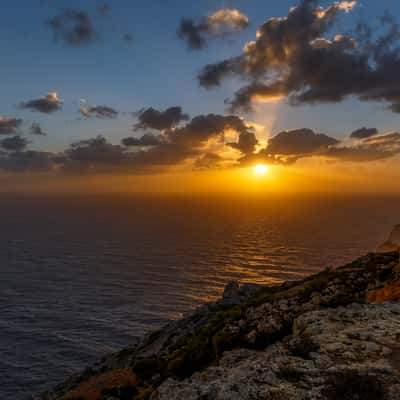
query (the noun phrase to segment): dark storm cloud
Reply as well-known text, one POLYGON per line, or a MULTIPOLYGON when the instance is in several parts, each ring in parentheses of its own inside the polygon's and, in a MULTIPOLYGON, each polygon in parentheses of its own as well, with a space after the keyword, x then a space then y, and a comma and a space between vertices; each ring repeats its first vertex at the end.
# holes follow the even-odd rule
POLYGON ((377 129, 375 128, 369 128, 363 127, 352 132, 350 136, 351 138, 358 139, 362 139, 369 138, 369 137, 377 135, 379 133, 377 129))
POLYGON ((202 18, 198 21, 188 18, 182 18, 180 24, 178 31, 178 37, 186 42, 187 45, 190 49, 197 50, 204 48, 211 37, 223 36, 245 29, 249 24, 248 17, 236 9, 222 9, 202 18))
POLYGON ((36 123, 32 123, 29 133, 33 135, 45 136, 48 134, 41 128, 40 124, 36 123))
POLYGON ((118 115, 118 111, 110 107, 106 106, 93 106, 89 107, 84 107, 80 109, 80 113, 87 118, 96 117, 96 118, 105 119, 109 119, 116 118, 118 115))
POLYGON ((18 131, 18 129, 22 123, 22 119, 13 118, 1 117, 0 118, 0 135, 5 135, 16 134, 18 131))
POLYGON ((291 104, 330 102, 338 102, 349 96, 354 96, 363 101, 385 101, 394 112, 400 112, 400 46, 400 30, 394 19, 387 15, 381 21, 385 28, 380 35, 365 26, 358 26, 354 35, 339 35, 329 36, 331 29, 338 19, 339 13, 351 11, 356 5, 355 1, 337 1, 327 8, 317 7, 316 1, 302 0, 298 6, 292 7, 287 16, 282 18, 271 18, 259 27, 255 40, 247 43, 241 55, 213 64, 205 66, 199 75, 199 81, 202 86, 211 87, 219 85, 224 78, 235 74, 249 83, 238 90, 233 98, 228 102, 233 109, 250 110, 253 100, 262 99, 267 100, 279 97, 288 98, 291 104))
POLYGON ((98 35, 88 14, 84 11, 76 9, 66 9, 48 21, 48 24, 52 30, 56 40, 60 40, 65 44, 71 46, 79 46, 88 45, 94 42, 98 39, 98 35))
POLYGON ((14 136, 3 139, 0 141, 0 145, 4 150, 11 151, 20 151, 24 150, 27 146, 29 142, 29 141, 22 137, 18 135, 14 136))
POLYGON ((138 121, 134 126, 134 130, 147 129, 151 129, 160 130, 169 129, 177 125, 182 121, 188 120, 189 116, 183 113, 181 107, 175 106, 177 107, 171 107, 163 111, 159 111, 151 107, 143 109, 136 113, 138 121))
POLYGON ((59 99, 56 92, 52 92, 41 98, 27 101, 20 104, 20 108, 26 109, 30 109, 31 111, 35 111, 49 114, 61 110, 63 102, 59 99))
POLYGON ((162 144, 163 140, 161 136, 157 136, 152 134, 146 133, 148 134, 145 134, 139 138, 135 137, 127 137, 122 139, 121 142, 124 146, 129 147, 145 147, 156 146, 160 144, 162 144))

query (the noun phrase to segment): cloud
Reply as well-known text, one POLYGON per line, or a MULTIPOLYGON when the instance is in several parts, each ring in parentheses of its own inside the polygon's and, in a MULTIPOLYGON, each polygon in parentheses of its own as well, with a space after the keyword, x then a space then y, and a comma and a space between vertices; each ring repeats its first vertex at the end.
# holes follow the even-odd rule
POLYGON ((318 152, 327 147, 338 144, 339 140, 320 133, 316 133, 310 129, 297 129, 290 131, 284 131, 279 133, 269 140, 266 150, 269 154, 280 155, 291 155, 295 156, 312 154, 318 152))
POLYGON ((10 171, 14 172, 37 171, 49 172, 54 168, 57 162, 57 158, 54 154, 45 152, 35 151, 28 150, 28 151, 9 152, 1 155, 0 158, 0 170, 10 171))
POLYGON ((50 92, 45 96, 41 98, 28 101, 20 103, 20 108, 26 109, 30 109, 31 111, 35 111, 49 114, 61 110, 63 102, 58 97, 57 92, 50 92))
POLYGON ((96 117, 96 118, 105 119, 109 119, 116 118, 118 115, 118 111, 110 107, 106 106, 93 106, 89 107, 84 107, 80 109, 80 113, 87 118, 96 117))
MULTIPOLYGON (((224 141, 226 132, 233 131, 240 137, 248 133, 253 134, 253 128, 249 127, 243 120, 236 116, 225 116, 214 114, 196 116, 184 126, 168 128, 163 131, 161 135, 157 136, 153 136, 145 135, 131 142, 134 146, 144 142, 149 144, 148 149, 130 153, 130 164, 138 167, 164 165, 176 165, 190 159, 193 160, 201 158, 206 154, 211 152, 209 148, 210 144, 219 149, 224 148, 224 141), (155 138, 159 141, 157 144, 155 138)), ((243 145, 245 141, 243 137, 239 147, 244 151, 249 148, 243 145)), ((121 142, 132 141, 132 138, 126 138, 121 142)), ((232 142, 228 145, 233 147, 232 142)))
POLYGON ((22 137, 18 135, 14 136, 3 139, 0 141, 0 145, 4 150, 11 151, 21 151, 25 149, 29 143, 29 141, 22 137))
POLYGON ((231 31, 240 30, 247 28, 249 24, 249 20, 248 17, 236 9, 222 9, 210 14, 207 18, 207 22, 208 30, 212 32, 216 35, 222 34, 227 30, 231 31))
POLYGON ((384 101, 393 112, 400 112, 400 76, 397 72, 400 68, 400 30, 394 19, 387 15, 381 19, 383 30, 375 31, 365 25, 359 24, 354 35, 342 34, 331 35, 332 29, 337 22, 340 14, 350 12, 356 5, 356 1, 339 1, 325 8, 316 6, 315 0, 302 0, 298 6, 292 7, 286 17, 271 18, 258 28, 256 38, 245 45, 242 54, 204 67, 198 77, 201 86, 209 88, 220 85, 223 79, 230 76, 239 76, 245 83, 228 102, 233 110, 250 110, 254 101, 287 98, 292 105, 342 101, 351 95, 362 101, 384 101))
POLYGON ((122 160, 122 155, 124 150, 121 146, 108 143, 106 139, 102 136, 98 136, 91 139, 79 141, 71 144, 70 148, 65 152, 70 161, 79 161, 85 163, 114 164, 119 164, 122 160))
POLYGON ((127 137, 122 139, 121 142, 124 146, 129 147, 145 147, 156 146, 163 143, 163 138, 158 135, 158 136, 151 134, 148 133, 139 138, 133 137, 127 137))
POLYGON ((178 37, 186 42, 187 46, 191 49, 197 50, 206 47, 208 40, 213 37, 223 36, 231 34, 236 31, 244 30, 249 24, 249 20, 247 16, 235 9, 222 9, 202 18, 197 22, 189 18, 182 18, 180 24, 178 31, 178 37))
POLYGON ((395 132, 395 133, 384 134, 382 135, 370 137, 353 146, 349 146, 341 145, 329 148, 324 154, 324 156, 338 160, 344 161, 361 162, 367 162, 381 160, 390 158, 400 154, 400 133, 395 132))
POLYGON ((369 138, 369 137, 377 135, 379 133, 377 129, 375 128, 369 128, 363 127, 352 132, 350 136, 351 138, 358 139, 362 139, 369 138))
POLYGON ((66 9, 48 21, 48 24, 52 30, 54 35, 54 38, 61 41, 68 46, 82 46, 91 44, 98 39, 98 35, 88 14, 84 11, 76 9, 66 9))
POLYGON ((168 108, 162 112, 151 107, 142 109, 136 114, 138 121, 134 126, 134 130, 147 129, 151 129, 160 130, 169 129, 177 125, 181 122, 189 119, 188 115, 183 113, 181 107, 176 106, 168 108))
POLYGON ((0 117, 0 135, 5 135, 16 134, 18 131, 18 129, 22 123, 22 119, 11 118, 5 117, 0 117))
POLYGON ((41 128, 40 124, 36 123, 32 123, 29 133, 33 135, 45 136, 48 134, 41 128))
MULTIPOLYGON (((62 171, 70 173, 93 172, 111 172, 117 170, 123 172, 158 171, 170 166, 181 166, 185 165, 200 168, 222 165, 227 162, 230 166, 235 163, 234 159, 225 158, 224 149, 233 147, 239 150, 244 154, 253 150, 256 142, 254 138, 254 129, 241 118, 231 115, 208 114, 195 117, 182 126, 176 126, 177 119, 162 120, 165 129, 160 129, 162 125, 156 125, 161 131, 158 135, 147 133, 138 138, 130 137, 122 139, 122 145, 111 144, 105 137, 101 136, 83 140, 73 143, 62 153, 52 153, 28 151, 24 151, 25 139, 14 137, 10 140, 3 143, 3 147, 8 147, 9 150, 18 150, 18 156, 11 155, 7 152, 0 153, 0 169, 15 171, 39 170, 62 171), (236 146, 232 138, 235 134, 238 139, 236 146)), ((182 114, 180 110, 179 115, 181 120, 182 114)))
POLYGON ((215 153, 210 153, 208 152, 196 159, 194 163, 194 167, 197 169, 213 169, 218 168, 223 165, 224 161, 225 161, 224 158, 219 155, 215 153))
POLYGON ((400 133, 376 134, 366 138, 357 140, 357 142, 343 142, 324 134, 319 134, 310 129, 296 129, 298 130, 280 132, 269 140, 267 146, 257 152, 249 153, 239 161, 245 164, 257 162, 265 162, 273 164, 292 164, 303 158, 320 157, 340 162, 369 162, 383 160, 396 156, 400 154, 400 133))
POLYGON ((249 130, 242 131, 239 135, 238 140, 237 142, 229 143, 227 144, 230 146, 240 151, 241 153, 246 154, 251 154, 255 152, 256 147, 259 143, 256 136, 254 131, 249 129, 249 130))
POLYGON ((103 135, 73 143, 63 153, 54 153, 25 150, 29 142, 18 134, 0 141, 0 147, 6 151, 0 152, 0 169, 11 171, 57 171, 70 173, 123 172, 128 173, 157 172, 164 171, 170 167, 179 167, 205 169, 232 167, 262 162, 271 164, 290 165, 302 159, 314 157, 337 162, 368 162, 384 160, 400 155, 400 133, 396 132, 374 135, 364 139, 340 141, 332 137, 306 128, 280 132, 270 139, 265 147, 260 147, 253 127, 241 118, 231 115, 208 114, 196 116, 183 126, 169 128, 156 135, 147 133, 140 137, 129 137, 122 139, 121 145, 110 143, 103 135), (229 151, 230 147, 239 151, 229 151), (235 135, 238 140, 232 140, 235 135))
POLYGON ((122 35, 122 37, 123 41, 128 44, 132 44, 134 41, 134 37, 132 33, 128 32, 127 32, 122 35))

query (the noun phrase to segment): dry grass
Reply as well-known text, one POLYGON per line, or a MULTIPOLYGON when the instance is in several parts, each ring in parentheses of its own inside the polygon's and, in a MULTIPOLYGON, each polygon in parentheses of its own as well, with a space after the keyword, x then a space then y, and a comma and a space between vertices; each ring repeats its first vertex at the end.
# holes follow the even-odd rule
POLYGON ((398 280, 388 284, 382 288, 371 291, 367 293, 367 303, 382 303, 391 301, 394 302, 400 302, 400 280, 398 280))
POLYGON ((102 389, 110 389, 117 386, 131 385, 136 387, 137 383, 137 380, 135 375, 129 367, 125 369, 119 369, 108 371, 96 376, 91 377, 88 381, 84 382, 76 388, 66 393, 60 400, 76 399, 81 398, 88 400, 97 400, 100 396, 102 389))

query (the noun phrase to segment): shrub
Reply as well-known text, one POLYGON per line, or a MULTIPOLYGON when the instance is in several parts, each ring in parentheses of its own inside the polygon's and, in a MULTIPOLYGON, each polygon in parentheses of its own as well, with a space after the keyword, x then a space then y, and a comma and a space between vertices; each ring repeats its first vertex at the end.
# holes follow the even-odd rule
POLYGON ((151 379, 155 375, 161 373, 165 366, 165 360, 155 357, 148 358, 136 361, 132 369, 138 378, 142 380, 146 380, 151 379))
POLYGON ((327 380, 327 387, 324 394, 328 400, 383 400, 386 398, 384 389, 382 383, 376 376, 368 374, 361 374, 357 371, 350 371, 352 370, 339 373, 327 380))

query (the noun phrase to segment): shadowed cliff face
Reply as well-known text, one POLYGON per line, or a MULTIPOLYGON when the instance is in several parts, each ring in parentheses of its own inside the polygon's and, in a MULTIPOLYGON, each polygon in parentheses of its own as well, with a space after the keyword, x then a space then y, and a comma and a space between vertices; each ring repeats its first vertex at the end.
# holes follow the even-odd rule
POLYGON ((67 399, 106 400, 137 400, 141 399, 162 400, 185 399, 189 400, 212 399, 218 400, 253 399, 304 399, 308 393, 310 399, 396 399, 400 380, 400 304, 386 302, 399 300, 398 291, 400 279, 399 252, 381 254, 372 253, 335 270, 329 269, 300 281, 271 286, 228 284, 222 300, 202 306, 194 314, 150 334, 135 346, 108 356, 79 376, 72 377, 51 391, 35 398, 43 400, 67 399), (354 392, 346 397, 350 386, 354 392))

